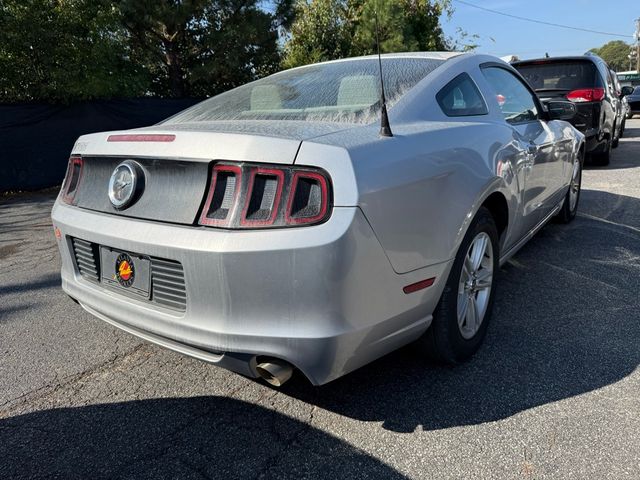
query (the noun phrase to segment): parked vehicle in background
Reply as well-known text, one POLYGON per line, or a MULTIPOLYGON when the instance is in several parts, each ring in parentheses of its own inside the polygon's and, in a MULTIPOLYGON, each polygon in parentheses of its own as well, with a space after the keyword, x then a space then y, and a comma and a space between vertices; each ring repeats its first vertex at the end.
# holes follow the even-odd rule
POLYGON ((624 122, 625 126, 622 131, 621 138, 624 134, 624 130, 626 129, 626 119, 628 119, 632 117, 631 111, 626 96, 623 96, 621 101, 624 118, 624 122))
POLYGON ((636 114, 640 114, 640 86, 634 87, 624 87, 625 92, 630 92, 623 97, 626 101, 629 109, 627 114, 627 118, 632 118, 636 114))
POLYGON ((586 154, 598 165, 609 165, 611 149, 617 147, 619 138, 618 112, 620 99, 616 93, 610 70, 606 63, 597 55, 585 55, 583 56, 546 58, 516 62, 512 64, 523 76, 535 90, 542 99, 565 99, 575 103, 579 114, 572 122, 575 127, 586 135, 586 154))
POLYGON ((617 104, 616 115, 616 125, 618 125, 618 139, 623 137, 626 126, 626 110, 628 106, 623 100, 624 96, 622 92, 622 87, 615 71, 610 68, 609 72, 611 76, 613 83, 615 94, 618 100, 617 104))
POLYGON ((62 260, 62 288, 91 314, 142 338, 253 377, 261 377, 276 386, 286 382, 295 366, 314 384, 323 384, 419 338, 426 353, 444 362, 459 363, 470 357, 483 341, 491 313, 499 267, 553 217, 567 223, 577 215, 585 137, 567 121, 576 115, 575 103, 551 100, 544 106, 517 71, 499 59, 486 55, 427 52, 353 58, 300 67, 281 72, 214 97, 146 129, 84 135, 74 145, 65 182, 52 214, 62 260), (392 133, 381 120, 380 63, 383 71, 392 133))

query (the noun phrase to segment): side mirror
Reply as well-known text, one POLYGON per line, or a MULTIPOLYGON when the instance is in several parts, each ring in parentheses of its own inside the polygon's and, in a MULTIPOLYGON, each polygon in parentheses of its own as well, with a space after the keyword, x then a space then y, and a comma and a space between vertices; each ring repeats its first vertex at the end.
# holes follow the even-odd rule
POLYGON ((550 120, 561 120, 570 121, 574 119, 577 114, 577 108, 575 104, 571 102, 567 101, 548 101, 544 103, 547 108, 548 116, 550 120))
POLYGON ((623 97, 629 95, 633 93, 634 89, 632 86, 623 86, 621 90, 621 96, 623 97))

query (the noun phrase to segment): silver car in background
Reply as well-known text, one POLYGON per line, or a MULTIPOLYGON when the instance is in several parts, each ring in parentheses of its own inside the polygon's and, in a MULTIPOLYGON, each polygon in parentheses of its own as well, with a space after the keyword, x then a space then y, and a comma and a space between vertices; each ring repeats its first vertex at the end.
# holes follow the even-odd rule
POLYGON ((62 258, 62 289, 94 316, 149 341, 275 385, 284 384, 295 367, 314 385, 324 384, 417 339, 428 354, 444 362, 461 363, 479 348, 489 323, 498 268, 554 216, 567 223, 575 216, 579 198, 584 145, 584 136, 567 122, 576 112, 572 103, 557 101, 543 105, 512 66, 486 55, 431 52, 383 55, 381 62, 392 136, 380 136, 380 73, 377 57, 363 57, 317 64, 281 72, 207 100, 151 128, 83 135, 73 147, 66 178, 51 214, 62 258))

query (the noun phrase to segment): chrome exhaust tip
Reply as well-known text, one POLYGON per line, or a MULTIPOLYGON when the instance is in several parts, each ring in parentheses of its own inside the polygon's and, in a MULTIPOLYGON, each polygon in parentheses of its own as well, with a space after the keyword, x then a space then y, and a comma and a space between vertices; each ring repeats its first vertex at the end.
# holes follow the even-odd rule
POLYGON ((261 378, 271 385, 276 387, 280 387, 291 378, 293 371, 293 367, 287 363, 276 359, 261 363, 256 366, 256 371, 261 378))

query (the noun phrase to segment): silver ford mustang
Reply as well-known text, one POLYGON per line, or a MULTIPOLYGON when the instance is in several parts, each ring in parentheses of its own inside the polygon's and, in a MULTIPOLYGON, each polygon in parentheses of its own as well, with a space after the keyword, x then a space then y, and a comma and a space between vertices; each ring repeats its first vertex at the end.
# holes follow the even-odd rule
POLYGON ((73 148, 65 181, 51 214, 62 258, 62 289, 93 315, 143 339, 279 386, 298 368, 315 386, 328 382, 417 339, 427 353, 443 362, 463 362, 479 348, 489 323, 498 268, 553 217, 567 223, 575 216, 579 199, 584 146, 583 136, 567 122, 576 112, 569 102, 542 103, 514 69, 492 56, 451 53, 409 53, 357 58, 317 64, 285 71, 218 95, 149 128, 81 136, 73 148))

